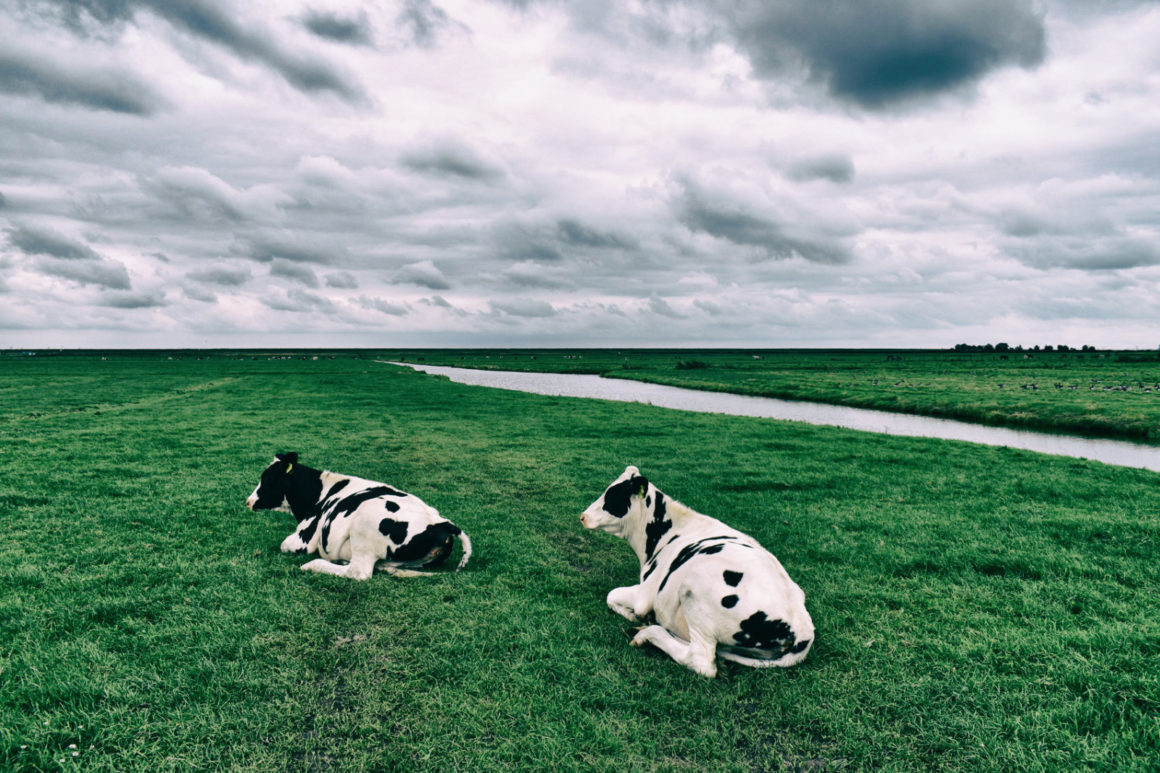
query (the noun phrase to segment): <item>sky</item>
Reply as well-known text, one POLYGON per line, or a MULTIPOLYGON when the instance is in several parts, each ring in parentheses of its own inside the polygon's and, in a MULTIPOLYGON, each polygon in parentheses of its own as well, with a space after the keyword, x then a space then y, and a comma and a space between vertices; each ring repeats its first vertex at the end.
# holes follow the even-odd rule
POLYGON ((1160 343, 1160 7, 1158 0, 384 0, 8 0, 0 5, 0 348, 301 347, 951 347, 959 343, 1155 349, 1160 343))

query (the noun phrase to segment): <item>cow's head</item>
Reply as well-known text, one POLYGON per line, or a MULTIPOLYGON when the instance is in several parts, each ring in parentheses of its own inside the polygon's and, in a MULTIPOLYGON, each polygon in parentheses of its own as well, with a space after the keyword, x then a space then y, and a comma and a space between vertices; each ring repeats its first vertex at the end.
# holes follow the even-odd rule
POLYGON ((624 531, 625 523, 631 520, 640 518, 647 506, 645 501, 649 496, 650 481, 639 473, 638 468, 630 465, 606 490, 601 496, 581 514, 581 524, 590 529, 597 529, 620 536, 624 531))
POLYGON ((293 472, 298 460, 298 454, 293 452, 276 455, 275 459, 264 471, 257 486, 246 501, 246 506, 253 510, 278 510, 290 512, 290 498, 292 490, 293 472))

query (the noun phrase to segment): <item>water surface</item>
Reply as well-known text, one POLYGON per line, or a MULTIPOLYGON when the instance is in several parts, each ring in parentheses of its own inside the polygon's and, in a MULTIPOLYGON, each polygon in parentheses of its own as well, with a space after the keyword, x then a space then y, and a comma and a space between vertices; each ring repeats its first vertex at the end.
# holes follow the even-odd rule
POLYGON ((482 370, 407 363, 390 363, 432 374, 445 376, 455 382, 545 395, 579 397, 641 403, 673 409, 804 422, 895 435, 958 440, 1091 460, 1160 472, 1160 447, 1128 441, 1090 438, 987 426, 952 420, 816 403, 704 391, 591 375, 482 370))

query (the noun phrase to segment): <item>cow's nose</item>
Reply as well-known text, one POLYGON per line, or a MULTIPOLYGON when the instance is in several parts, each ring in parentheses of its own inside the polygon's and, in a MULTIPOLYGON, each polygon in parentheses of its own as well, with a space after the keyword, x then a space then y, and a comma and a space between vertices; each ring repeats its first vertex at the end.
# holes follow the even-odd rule
POLYGON ((245 503, 248 509, 253 510, 257 500, 255 496, 252 495, 247 498, 245 503))
POLYGON ((580 516, 580 520, 582 525, 586 527, 587 527, 586 517, 586 513, 581 512, 580 516))

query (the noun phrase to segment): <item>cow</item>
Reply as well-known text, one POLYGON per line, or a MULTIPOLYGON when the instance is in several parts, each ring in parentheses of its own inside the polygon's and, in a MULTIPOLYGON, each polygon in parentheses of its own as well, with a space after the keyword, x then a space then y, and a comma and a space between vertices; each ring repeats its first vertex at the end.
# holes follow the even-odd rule
POLYGON ((426 576, 431 572, 415 571, 414 567, 430 568, 443 563, 451 552, 456 537, 462 543, 462 557, 455 571, 465 567, 473 550, 467 534, 418 497, 378 482, 308 467, 299 463, 297 452, 278 454, 262 474, 259 483, 245 503, 252 510, 275 510, 292 513, 299 525, 281 544, 282 552, 320 555, 300 568, 365 581, 377 567, 395 576, 426 576))
POLYGON ((625 538, 641 562, 640 584, 612 589, 606 599, 609 608, 633 622, 654 613, 656 624, 641 627, 630 643, 638 648, 649 642, 679 663, 710 679, 718 673, 715 656, 751 667, 789 667, 805 659, 814 639, 814 626, 805 606, 805 594, 790 578, 778 560, 751 537, 666 496, 631 464, 581 516, 581 525, 625 538))

